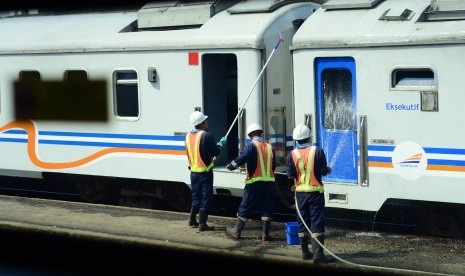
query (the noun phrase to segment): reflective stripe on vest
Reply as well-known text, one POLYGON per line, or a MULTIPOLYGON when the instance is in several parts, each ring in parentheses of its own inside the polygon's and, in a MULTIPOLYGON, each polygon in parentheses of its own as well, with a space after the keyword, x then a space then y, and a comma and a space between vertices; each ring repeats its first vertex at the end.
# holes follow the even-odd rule
POLYGON ((246 184, 250 184, 254 182, 261 181, 265 181, 274 182, 275 180, 274 173, 272 169, 272 154, 273 156, 272 148, 270 144, 264 142, 252 141, 255 146, 257 150, 257 166, 251 178, 250 179, 247 173, 246 184), (266 167, 265 164, 265 156, 266 158, 266 167))
POLYGON ((292 156, 294 164, 296 168, 297 173, 296 190, 298 192, 317 192, 323 193, 324 189, 323 185, 316 179, 314 172, 314 161, 316 150, 316 146, 312 146, 304 149, 294 149, 292 152, 292 156), (305 164, 302 156, 307 157, 305 164))
POLYGON ((207 172, 213 167, 214 163, 213 164, 213 160, 207 168, 200 155, 200 144, 201 138, 204 132, 205 131, 198 131, 197 133, 193 134, 189 132, 186 137, 186 151, 188 158, 190 168, 191 172, 207 172))

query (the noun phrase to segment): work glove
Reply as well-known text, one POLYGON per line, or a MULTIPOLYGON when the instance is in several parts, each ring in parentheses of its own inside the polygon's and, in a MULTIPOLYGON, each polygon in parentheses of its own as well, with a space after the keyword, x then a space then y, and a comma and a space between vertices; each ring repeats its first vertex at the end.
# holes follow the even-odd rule
POLYGON ((230 162, 226 167, 227 169, 231 171, 235 170, 235 168, 230 162))
POLYGON ((219 146, 223 148, 226 144, 227 143, 227 139, 226 137, 222 137, 218 143, 219 146))

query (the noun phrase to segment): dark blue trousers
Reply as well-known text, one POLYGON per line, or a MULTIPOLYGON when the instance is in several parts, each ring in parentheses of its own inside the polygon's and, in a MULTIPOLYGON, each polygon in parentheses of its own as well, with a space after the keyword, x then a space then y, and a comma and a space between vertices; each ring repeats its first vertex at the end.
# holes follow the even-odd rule
POLYGON ((276 186, 274 182, 267 182, 260 181, 250 184, 246 184, 244 190, 241 203, 239 207, 238 214, 239 217, 249 219, 254 217, 258 213, 262 217, 267 217, 271 218, 273 217, 275 202, 276 186))
MULTIPOLYGON (((296 196, 297 204, 300 213, 305 223, 310 229, 312 233, 321 233, 325 232, 325 226, 324 217, 325 213, 324 208, 325 208, 324 193, 316 192, 296 192, 296 196)), ((299 223, 298 232, 301 233, 309 232, 308 231, 297 213, 298 225, 299 223)))
POLYGON ((211 207, 212 202, 213 190, 213 169, 208 172, 204 172, 200 173, 195 172, 191 172, 190 176, 192 193, 192 207, 199 210, 200 212, 204 212, 208 213, 211 207))

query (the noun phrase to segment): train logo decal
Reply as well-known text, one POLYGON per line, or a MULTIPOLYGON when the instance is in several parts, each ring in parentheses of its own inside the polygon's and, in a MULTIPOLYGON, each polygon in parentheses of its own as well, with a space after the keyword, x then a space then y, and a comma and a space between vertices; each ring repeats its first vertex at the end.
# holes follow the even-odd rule
POLYGON ((414 142, 410 141, 404 141, 397 145, 394 150, 392 158, 392 163, 395 170, 398 175, 404 179, 413 180, 417 179, 425 173, 426 171, 428 161, 424 150, 421 146, 414 142))
POLYGON ((400 166, 403 167, 407 167, 418 166, 419 162, 420 163, 423 153, 419 153, 414 155, 399 163, 400 166))
MULTIPOLYGON (((86 137, 90 141, 72 141, 70 136, 68 141, 64 140, 54 140, 46 141, 39 138, 41 132, 38 132, 36 124, 32 121, 26 120, 17 120, 0 127, 0 134, 5 135, 13 132, 13 136, 26 134, 27 138, 2 138, 0 141, 11 142, 27 143, 27 153, 32 163, 38 167, 45 169, 62 169, 73 168, 87 165, 99 159, 104 158, 111 154, 125 154, 134 155, 147 154, 153 156, 159 154, 185 157, 184 137, 179 136, 178 139, 167 137, 160 137, 148 139, 147 137, 132 139, 136 141, 130 143, 104 142, 96 142, 94 137, 86 137), (42 143, 60 145, 87 146, 92 145, 98 147, 105 147, 105 148, 73 161, 63 162, 47 162, 40 159, 38 152, 38 144, 42 143), (10 129, 21 128, 26 132, 10 130, 10 129), (158 141, 161 139, 165 140, 164 144, 158 141), (150 140, 150 144, 147 144, 146 140, 150 140)), ((110 140, 125 140, 123 135, 113 135, 110 140)), ((75 132, 74 136, 82 136, 75 132)), ((102 137, 109 136, 101 134, 102 137)))

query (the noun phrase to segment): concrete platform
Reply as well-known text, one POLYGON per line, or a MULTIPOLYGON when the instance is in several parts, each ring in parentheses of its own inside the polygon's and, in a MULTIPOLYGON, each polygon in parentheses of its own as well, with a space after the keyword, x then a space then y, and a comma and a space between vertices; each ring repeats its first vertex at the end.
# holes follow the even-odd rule
MULTIPOLYGON (((201 232, 187 226, 188 214, 144 209, 133 208, 4 196, 0 196, 0 272, 15 272, 39 274, 76 275, 128 274, 132 275, 185 272, 199 274, 226 274, 236 273, 245 274, 270 272, 274 275, 294 273, 332 274, 341 275, 367 273, 371 275, 412 275, 416 273, 415 268, 407 265, 402 269, 402 262, 395 262, 397 269, 376 268, 394 265, 386 259, 400 238, 385 236, 377 239, 375 235, 358 236, 356 244, 348 238, 347 233, 354 233, 335 229, 327 229, 327 247, 332 249, 349 263, 340 262, 316 266, 310 261, 301 260, 300 245, 287 245, 285 226, 283 222, 273 222, 271 232, 275 240, 264 244, 260 240, 261 222, 252 220, 247 223, 240 240, 229 239, 225 234, 225 227, 234 225, 235 219, 210 216, 208 224, 216 227, 215 231, 201 232), (352 262, 365 262, 364 266, 351 265, 352 262), (373 253, 378 249, 387 254, 379 253, 373 253), (371 251, 367 256, 366 250, 371 251)), ((465 272, 465 265, 460 262, 456 269, 465 272)), ((431 261, 436 257, 431 253, 431 261)), ((419 275, 426 274, 420 270, 419 275)))

